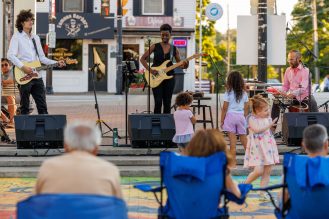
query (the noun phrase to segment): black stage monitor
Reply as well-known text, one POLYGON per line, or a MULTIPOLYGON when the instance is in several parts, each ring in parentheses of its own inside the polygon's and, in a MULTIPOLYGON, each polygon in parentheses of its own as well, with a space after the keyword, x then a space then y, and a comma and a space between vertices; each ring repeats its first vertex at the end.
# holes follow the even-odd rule
POLYGON ((64 136, 63 132, 66 124, 66 115, 20 115, 14 117, 15 123, 15 127, 17 146, 18 149, 42 149, 63 148, 64 142, 64 136))

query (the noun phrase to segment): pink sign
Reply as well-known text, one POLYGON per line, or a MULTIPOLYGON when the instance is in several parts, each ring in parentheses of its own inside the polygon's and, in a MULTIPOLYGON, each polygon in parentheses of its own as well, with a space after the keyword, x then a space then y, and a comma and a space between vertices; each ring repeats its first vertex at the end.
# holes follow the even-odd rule
POLYGON ((141 17, 135 16, 137 17, 132 16, 128 16, 127 18, 126 16, 126 26, 129 27, 140 27, 157 28, 159 27, 163 24, 167 23, 174 27, 183 27, 184 25, 184 18, 182 17, 174 17, 176 18, 170 17, 159 17, 145 16, 141 17))

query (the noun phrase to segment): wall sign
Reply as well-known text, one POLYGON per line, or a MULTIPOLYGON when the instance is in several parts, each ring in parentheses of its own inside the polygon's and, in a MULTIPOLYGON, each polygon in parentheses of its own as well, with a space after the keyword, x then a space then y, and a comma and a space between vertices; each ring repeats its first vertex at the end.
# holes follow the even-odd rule
POLYGON ((176 18, 164 16, 159 17, 147 16, 129 16, 127 17, 126 18, 126 26, 129 27, 136 27, 159 28, 162 24, 167 23, 174 27, 183 27, 184 25, 184 18, 182 17, 174 17, 176 18))
MULTIPOLYGON (((90 13, 58 13, 56 17, 57 18, 55 23, 56 27, 55 29, 56 33, 56 37, 59 39, 114 39, 114 19, 107 19, 103 17, 98 14, 90 13)), ((48 13, 37 13, 37 34, 41 37, 45 37, 48 30, 48 13)))
POLYGON ((173 39, 173 45, 177 47, 186 47, 187 45, 187 39, 173 39))

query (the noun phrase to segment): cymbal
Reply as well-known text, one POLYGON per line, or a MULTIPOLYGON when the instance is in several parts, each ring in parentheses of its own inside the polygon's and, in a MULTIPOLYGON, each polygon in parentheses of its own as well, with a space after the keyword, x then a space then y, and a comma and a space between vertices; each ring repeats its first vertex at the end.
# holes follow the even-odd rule
POLYGON ((248 83, 244 83, 249 86, 265 87, 269 87, 272 86, 268 84, 263 82, 260 83, 256 82, 246 82, 248 83))
POLYGON ((247 83, 261 83, 266 84, 266 82, 255 80, 248 80, 244 82, 247 83))

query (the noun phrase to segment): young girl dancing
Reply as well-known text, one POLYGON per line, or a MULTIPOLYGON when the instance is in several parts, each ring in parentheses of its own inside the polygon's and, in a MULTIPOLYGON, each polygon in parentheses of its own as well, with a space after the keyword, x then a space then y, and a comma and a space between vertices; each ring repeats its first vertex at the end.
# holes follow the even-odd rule
POLYGON ((239 135, 240 140, 244 148, 246 149, 247 142, 246 133, 246 118, 245 118, 248 114, 248 96, 244 89, 244 82, 242 77, 240 73, 236 71, 232 71, 229 75, 227 79, 226 87, 226 91, 224 95, 224 102, 222 111, 221 116, 221 126, 223 130, 228 132, 228 136, 230 141, 230 151, 233 161, 231 168, 236 168, 236 145, 237 139, 236 135, 239 135))
MULTIPOLYGON (((274 125, 277 120, 277 118, 272 121, 270 114, 270 110, 268 102, 260 95, 256 95, 251 99, 252 107, 252 114, 248 120, 248 126, 249 130, 247 147, 244 159, 244 167, 250 167, 254 170, 249 174, 245 183, 251 183, 259 177, 261 177, 260 187, 263 187, 268 185, 271 172, 273 166, 277 163, 279 163, 279 156, 277 147, 276 142, 271 132, 270 128, 274 125)), ((262 200, 268 200, 268 198, 264 192, 260 194, 262 200)))
POLYGON ((186 92, 181 92, 183 93, 178 94, 176 98, 176 105, 178 108, 174 113, 175 128, 176 132, 175 136, 173 138, 173 142, 177 144, 181 152, 184 154, 184 149, 191 139, 194 132, 193 128, 193 124, 197 121, 190 109, 190 106, 193 100, 193 98, 190 94, 186 92))

